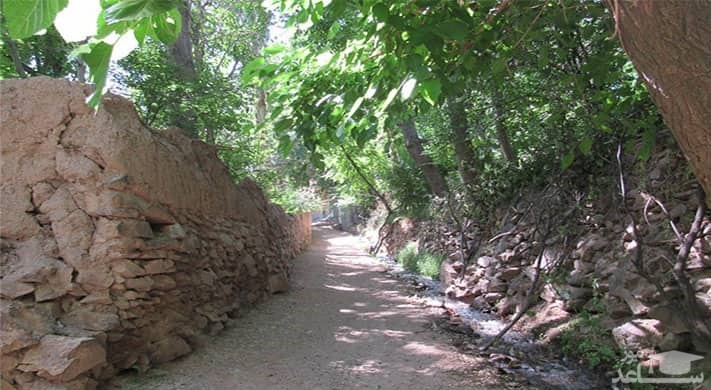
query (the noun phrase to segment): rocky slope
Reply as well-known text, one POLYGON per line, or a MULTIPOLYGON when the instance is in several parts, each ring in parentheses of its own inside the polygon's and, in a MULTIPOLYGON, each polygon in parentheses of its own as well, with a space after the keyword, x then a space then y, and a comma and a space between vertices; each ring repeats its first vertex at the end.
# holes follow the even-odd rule
POLYGON ((202 333, 216 333, 243 307, 288 288, 289 260, 308 245, 311 239, 310 216, 288 216, 278 207, 267 202, 258 186, 249 180, 235 186, 226 167, 219 161, 212 146, 184 137, 178 129, 157 132, 142 125, 130 101, 109 95, 97 113, 85 106, 86 86, 62 80, 37 78, 0 81, 1 109, 0 209, 2 213, 0 240, 1 388, 90 388, 119 371, 130 368, 144 369, 150 364, 168 361, 190 352, 202 333))
POLYGON ((416 241, 420 248, 448 255, 448 260, 442 265, 441 278, 447 285, 447 294, 485 310, 491 310, 509 319, 522 310, 528 310, 516 328, 535 333, 544 341, 550 341, 573 324, 571 320, 581 313, 599 315, 602 328, 610 331, 618 348, 649 355, 654 352, 680 350, 708 356, 706 362, 711 364, 711 340, 704 336, 703 328, 711 322, 711 219, 707 213, 700 219, 699 236, 690 247, 684 273, 700 310, 692 319, 685 307, 685 298, 672 269, 680 250, 682 240, 690 229, 699 205, 695 182, 683 157, 674 144, 668 141, 666 146, 660 147, 646 164, 630 156, 621 160, 622 179, 625 185, 624 201, 619 190, 620 177, 615 163, 606 183, 585 190, 598 192, 583 198, 581 190, 560 182, 528 193, 517 201, 500 208, 490 221, 473 221, 462 237, 456 226, 442 221, 416 221, 404 219, 392 226, 392 232, 385 245, 392 256, 409 241, 416 241), (463 240, 467 247, 476 249, 468 260, 460 251, 463 240))

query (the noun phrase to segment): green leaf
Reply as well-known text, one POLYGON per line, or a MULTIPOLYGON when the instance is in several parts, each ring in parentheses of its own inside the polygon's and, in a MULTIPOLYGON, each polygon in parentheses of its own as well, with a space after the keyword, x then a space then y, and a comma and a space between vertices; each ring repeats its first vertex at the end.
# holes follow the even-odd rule
POLYGON ((642 161, 647 161, 650 157, 653 149, 656 143, 656 129, 648 129, 643 133, 642 138, 642 144, 640 150, 638 154, 638 158, 642 161))
POLYGON ((173 9, 168 12, 152 16, 150 19, 152 23, 152 30, 163 44, 169 45, 173 43, 177 40, 181 30, 181 26, 182 22, 180 13, 177 9, 173 9))
POLYGON ((134 36, 139 45, 143 44, 145 40, 146 36, 150 35, 152 28, 150 20, 146 19, 138 23, 134 28, 133 33, 134 31, 134 36))
POLYGON ((110 24, 118 22, 141 19, 149 17, 169 11, 179 5, 175 0, 122 0, 111 5, 104 10, 106 22, 110 24))
POLYGON ((337 18, 341 16, 344 12, 348 4, 347 0, 334 0, 329 6, 330 11, 331 9, 331 16, 337 18))
POLYGON ((430 105, 435 106, 438 99, 441 93, 441 82, 437 79, 429 79, 421 82, 420 85, 423 97, 430 105))
POLYGON ((311 154, 310 159, 311 162, 314 167, 320 170, 321 170, 325 169, 325 165, 323 161, 324 157, 324 156, 317 152, 315 152, 311 154))
POLYGON ((374 16, 378 19, 382 21, 387 21, 388 15, 388 10, 387 6, 382 3, 376 3, 372 8, 372 12, 374 16))
POLYGON ((265 47, 262 52, 266 55, 270 55, 279 53, 284 51, 287 48, 283 45, 274 45, 266 47, 265 47))
POLYGON ((589 155, 591 151, 593 143, 593 139, 591 138, 586 138, 579 144, 579 148, 583 154, 584 155, 589 155))
MULTIPOLYGON (((127 31, 129 27, 129 22, 119 22, 110 24, 106 21, 105 16, 105 11, 102 10, 99 15, 97 21, 97 32, 95 36, 96 39, 102 39, 113 33, 119 34, 120 35, 127 31)), ((146 20, 146 24, 150 22, 146 20)))
POLYGON ((274 124, 274 130, 278 132, 282 132, 291 128, 293 124, 293 123, 292 119, 288 118, 287 118, 280 120, 274 124))
POLYGON ((561 170, 565 171, 566 170, 571 166, 574 160, 575 156, 574 152, 570 150, 561 160, 561 170))
POLYGON ((327 38, 329 39, 333 39, 341 30, 341 25, 338 23, 333 23, 329 29, 328 31, 327 38))
POLYGON ((425 45, 428 50, 435 55, 439 55, 443 48, 444 43, 442 39, 435 35, 429 34, 424 42, 425 45))
POLYGON ((2 3, 2 11, 8 33, 12 38, 21 39, 31 36, 37 32, 50 26, 54 21, 58 12, 65 8, 68 4, 68 0, 4 0, 2 3))
POLYGON ((82 51, 79 55, 89 68, 89 80, 95 84, 96 89, 88 99, 87 103, 90 107, 94 108, 98 107, 104 92, 107 74, 113 46, 103 42, 89 44, 90 52, 82 51))
POLYGON ((291 139, 288 135, 284 134, 279 138, 278 152, 284 157, 287 157, 291 151, 293 147, 293 143, 291 139))
POLYGON ((266 61, 264 57, 257 57, 246 65, 243 69, 242 74, 242 79, 244 84, 249 84, 255 81, 258 77, 261 70, 265 65, 266 61))
POLYGON ((435 26, 435 34, 436 34, 445 39, 454 40, 464 40, 468 35, 470 31, 469 25, 463 21, 459 19, 451 19, 440 23, 435 26))

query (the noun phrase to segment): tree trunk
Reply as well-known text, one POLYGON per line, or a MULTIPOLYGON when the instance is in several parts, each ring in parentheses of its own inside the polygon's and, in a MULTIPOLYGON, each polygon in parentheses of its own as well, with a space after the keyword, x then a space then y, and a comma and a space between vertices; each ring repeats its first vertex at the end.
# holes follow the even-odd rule
POLYGON ((259 124, 263 122, 266 118, 267 110, 266 99, 266 95, 264 89, 260 87, 257 87, 257 101, 255 107, 256 123, 259 124))
POLYGON ((87 68, 86 64, 82 59, 78 58, 77 59, 76 76, 78 81, 84 83, 86 82, 86 74, 87 68))
POLYGON ((216 136, 215 131, 214 129, 210 127, 206 127, 205 132, 205 142, 209 144, 216 144, 216 136))
POLYGON ((182 27, 177 39, 174 44, 170 47, 170 55, 174 65, 177 67, 181 78, 187 80, 193 79, 196 75, 193 53, 191 34, 191 25, 192 21, 191 12, 191 4, 189 0, 185 0, 178 8, 181 16, 182 27))
POLYGON ((453 143, 455 148, 458 170, 463 183, 470 190, 477 182, 477 174, 474 165, 474 156, 468 134, 468 128, 469 128, 465 106, 462 96, 449 98, 448 101, 448 110, 453 143))
MULTIPOLYGON (((178 8, 181 16, 182 27, 180 32, 176 41, 169 49, 170 60, 176 69, 176 74, 179 79, 183 81, 191 81, 195 79, 197 75, 193 55, 191 28, 192 19, 191 14, 191 4, 190 0, 184 0, 178 8)), ((184 108, 190 105, 176 103, 176 109, 170 116, 170 120, 171 124, 182 129, 186 134, 192 138, 199 138, 200 131, 197 127, 197 114, 192 108, 184 108)), ((186 93, 177 98, 183 102, 188 102, 193 98, 190 94, 186 93)))
POLYGON ((424 176, 431 193, 437 196, 443 196, 447 191, 446 183, 443 178, 439 169, 431 159, 430 157, 425 154, 415 128, 414 120, 410 119, 399 123, 405 140, 406 147, 410 155, 424 174, 424 176))
POLYGON ((15 69, 15 70, 20 78, 24 78, 27 77, 27 73, 25 72, 24 67, 20 59, 17 47, 16 42, 5 33, 3 33, 3 37, 7 39, 4 40, 8 47, 15 69))
POLYGON ((616 29, 623 46, 646 85, 650 94, 691 165, 693 171, 707 194, 711 194, 711 92, 711 6, 711 2, 707 0, 647 0, 637 1, 607 0, 607 4, 615 19, 616 29))
POLYGON ((512 163, 516 163, 517 157, 515 152, 510 143, 506 127, 504 123, 504 114, 503 99, 500 91, 495 85, 492 99, 495 117, 495 123, 498 141, 506 160, 512 163))
MULTIPOLYGON (((24 69, 24 66, 19 56, 19 55, 16 43, 9 35, 6 29, 5 24, 5 19, 3 15, 0 15, 0 26, 2 37, 3 42, 7 45, 15 70, 20 78, 24 78, 28 76, 24 69)), ((3 7, 3 2, 4 1, 0 0, 0 7, 3 7)))

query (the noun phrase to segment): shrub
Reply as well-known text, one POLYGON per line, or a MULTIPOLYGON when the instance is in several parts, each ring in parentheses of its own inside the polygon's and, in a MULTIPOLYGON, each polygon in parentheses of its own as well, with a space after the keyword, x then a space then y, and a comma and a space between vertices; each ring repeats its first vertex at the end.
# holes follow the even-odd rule
POLYGON ((418 272, 423 275, 430 277, 434 279, 438 279, 439 277, 441 263, 444 261, 444 256, 438 254, 427 252, 422 252, 417 255, 417 260, 418 272))
POLYGON ((418 272, 417 259, 418 252, 416 243, 410 242, 405 247, 400 250, 396 256, 397 261, 402 265, 405 270, 412 272, 418 272))
POLYGON ((440 267, 441 264, 444 260, 444 256, 426 251, 419 252, 416 244, 411 242, 407 244, 404 248, 399 251, 396 257, 398 262, 402 265, 405 270, 416 273, 436 279, 439 277, 440 267))

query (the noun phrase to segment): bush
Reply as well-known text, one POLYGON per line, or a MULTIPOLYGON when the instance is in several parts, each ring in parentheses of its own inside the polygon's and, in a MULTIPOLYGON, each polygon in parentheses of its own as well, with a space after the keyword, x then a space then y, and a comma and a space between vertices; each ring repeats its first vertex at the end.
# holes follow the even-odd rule
POLYGON ((412 272, 418 272, 417 259, 418 252, 416 244, 411 242, 407 244, 404 248, 400 250, 396 256, 398 263, 402 265, 405 270, 412 272))
POLYGON ((396 257, 398 262, 402 265, 405 270, 416 273, 436 279, 438 279, 440 270, 440 265, 444 260, 444 256, 426 251, 419 252, 416 244, 411 242, 407 244, 404 248, 399 251, 396 257))

